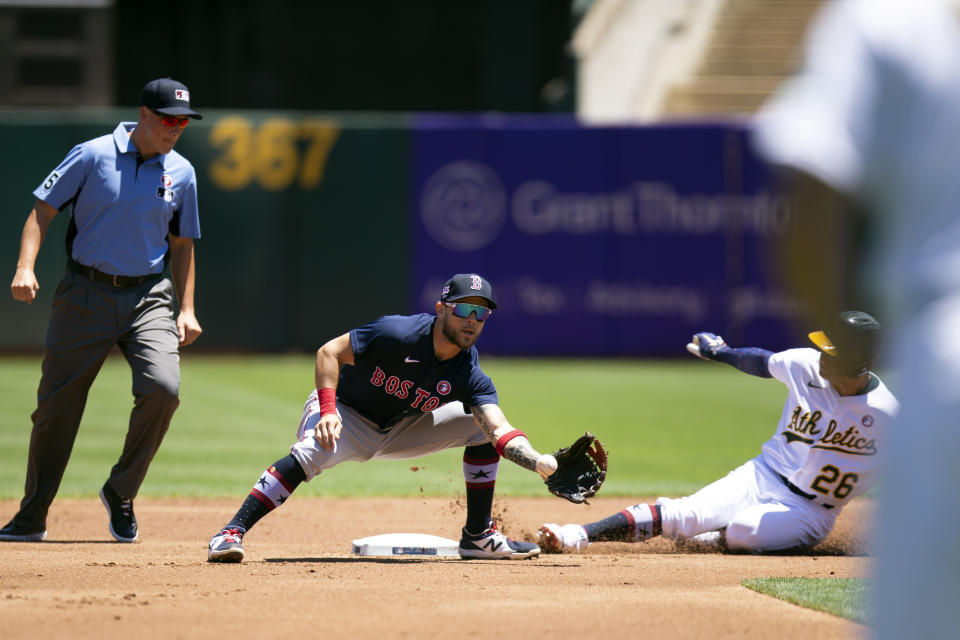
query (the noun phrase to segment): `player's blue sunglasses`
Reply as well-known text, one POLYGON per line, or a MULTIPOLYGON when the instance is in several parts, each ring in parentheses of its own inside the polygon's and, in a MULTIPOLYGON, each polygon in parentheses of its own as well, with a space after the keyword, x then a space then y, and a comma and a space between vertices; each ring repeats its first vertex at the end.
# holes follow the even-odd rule
POLYGON ((487 317, 492 313, 492 310, 481 305, 466 303, 454 303, 444 302, 444 304, 452 309, 455 316, 465 319, 469 317, 471 313, 474 313, 478 322, 484 322, 487 317))

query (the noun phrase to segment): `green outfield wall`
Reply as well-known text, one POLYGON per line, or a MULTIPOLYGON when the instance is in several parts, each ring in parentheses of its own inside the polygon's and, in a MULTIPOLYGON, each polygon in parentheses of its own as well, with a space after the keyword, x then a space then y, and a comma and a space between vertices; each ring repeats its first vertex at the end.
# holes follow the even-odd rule
MULTIPOLYGON (((204 111, 204 120, 192 122, 176 147, 197 168, 202 238, 197 243, 197 310, 205 332, 196 348, 255 350, 312 350, 325 340, 377 315, 406 310, 408 292, 409 129, 405 115, 324 115, 302 112, 204 111)), ((0 111, 0 140, 5 151, 0 159, 0 190, 3 213, 0 217, 0 274, 8 286, 13 276, 23 223, 35 199, 31 193, 76 143, 111 132, 119 121, 136 119, 135 109, 101 111, 0 111)), ((42 290, 33 305, 14 302, 8 292, 0 297, 0 350, 42 349, 53 291, 65 267, 64 237, 68 217, 64 212, 53 221, 35 267, 42 290)))

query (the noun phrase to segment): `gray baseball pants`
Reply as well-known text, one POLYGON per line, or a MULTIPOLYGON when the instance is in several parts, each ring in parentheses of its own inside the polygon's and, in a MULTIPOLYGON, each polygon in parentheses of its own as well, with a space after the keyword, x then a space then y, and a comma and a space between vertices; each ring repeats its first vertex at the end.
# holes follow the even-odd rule
POLYGON ((466 413, 460 401, 451 402, 433 411, 401 419, 387 431, 381 431, 375 424, 346 405, 338 402, 338 412, 343 426, 334 451, 325 451, 314 438, 314 429, 321 416, 316 389, 307 399, 297 433, 298 441, 291 448, 291 453, 303 469, 308 481, 323 471, 346 461, 362 462, 371 459, 413 459, 451 448, 480 445, 488 441, 471 414, 466 413))
POLYGON ((152 280, 130 288, 116 288, 68 271, 55 292, 48 330, 36 411, 32 415, 33 427, 30 442, 24 495, 15 522, 28 530, 44 530, 47 512, 60 486, 80 424, 89 390, 109 352, 116 344, 129 364, 132 372, 134 403, 122 452, 107 481, 120 496, 135 498, 179 403, 178 395, 180 382, 178 334, 173 314, 174 290, 169 279, 152 280))

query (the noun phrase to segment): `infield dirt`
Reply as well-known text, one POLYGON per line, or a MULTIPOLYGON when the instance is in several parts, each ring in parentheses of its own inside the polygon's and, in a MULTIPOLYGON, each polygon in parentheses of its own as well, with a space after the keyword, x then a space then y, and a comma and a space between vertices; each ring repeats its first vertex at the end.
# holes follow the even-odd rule
MULTIPOLYGON (((855 500, 843 513, 832 536, 809 555, 761 556, 679 552, 672 543, 660 539, 640 544, 596 543, 583 555, 544 555, 528 561, 470 561, 430 558, 361 558, 350 554, 352 539, 389 532, 427 533, 458 539, 463 517, 462 498, 295 499, 265 519, 245 537, 246 560, 237 566, 206 563, 206 543, 238 506, 238 500, 139 499, 135 505, 142 535, 136 544, 115 544, 108 532, 105 512, 98 500, 55 500, 48 522, 49 537, 46 543, 0 543, 0 637, 10 640, 24 638, 352 638, 618 638, 622 637, 827 639, 866 637, 868 627, 758 594, 741 586, 742 579, 760 577, 862 577, 870 571, 866 533, 871 507, 869 500, 855 500)), ((509 536, 531 541, 542 522, 589 522, 635 502, 624 498, 594 499, 589 506, 577 506, 552 498, 505 498, 495 503, 495 514, 509 536)), ((0 518, 5 522, 16 510, 16 501, 0 501, 0 518)))

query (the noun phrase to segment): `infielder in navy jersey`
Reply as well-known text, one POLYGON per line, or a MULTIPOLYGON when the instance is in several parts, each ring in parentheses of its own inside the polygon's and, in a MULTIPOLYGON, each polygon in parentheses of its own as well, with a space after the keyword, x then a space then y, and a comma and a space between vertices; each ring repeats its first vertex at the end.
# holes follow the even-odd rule
POLYGON ((491 515, 495 481, 501 456, 546 478, 556 468, 552 455, 535 452, 523 432, 512 427, 499 407, 496 387, 480 367, 475 343, 496 306, 490 283, 476 274, 457 274, 445 283, 435 307, 437 315, 385 316, 327 342, 316 354, 315 389, 307 399, 291 453, 276 461, 262 474, 234 517, 208 544, 208 561, 239 562, 245 557, 241 539, 260 518, 285 502, 299 484, 342 462, 415 458, 453 447, 464 447, 463 470, 466 486, 467 517, 458 548, 462 558, 521 559, 540 555, 538 545, 511 540, 498 531, 491 515))
POLYGON ((700 358, 724 362, 757 377, 775 378, 787 387, 787 399, 773 435, 762 447, 759 455, 692 495, 678 499, 660 498, 653 504, 635 504, 601 520, 584 525, 546 523, 538 532, 546 553, 579 553, 595 541, 641 541, 660 535, 682 543, 692 540, 703 546, 758 553, 815 546, 828 536, 842 508, 854 497, 864 494, 876 483, 883 454, 889 450, 890 426, 899 406, 895 398, 871 369, 876 357, 880 325, 864 312, 849 311, 838 314, 829 328, 808 335, 818 349, 798 348, 775 353, 759 348, 731 348, 718 336, 706 332, 696 334, 687 349, 700 358))

